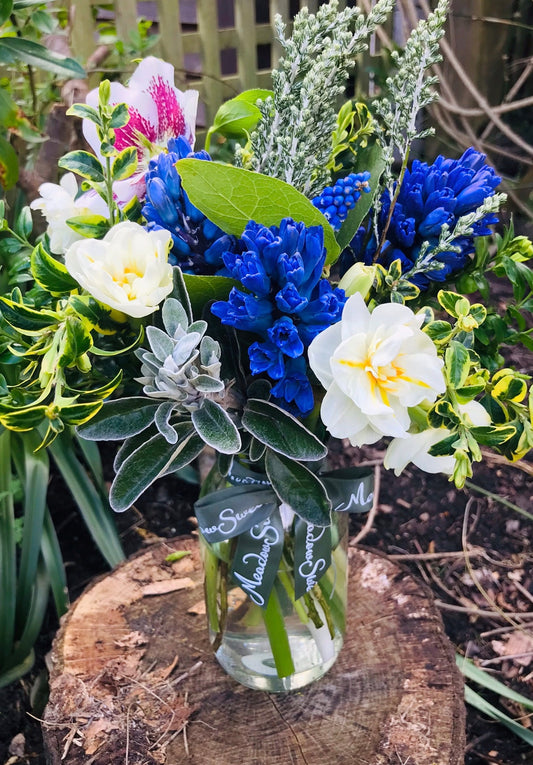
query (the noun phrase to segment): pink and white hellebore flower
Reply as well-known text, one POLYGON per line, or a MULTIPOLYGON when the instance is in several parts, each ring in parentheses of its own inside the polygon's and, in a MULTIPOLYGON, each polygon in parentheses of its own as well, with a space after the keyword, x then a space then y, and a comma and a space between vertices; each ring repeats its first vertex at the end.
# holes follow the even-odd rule
POLYGON ((85 215, 96 214, 107 217, 109 213, 106 203, 96 192, 92 190, 78 196, 78 185, 74 174, 68 172, 61 179, 59 184, 45 183, 39 186, 40 197, 31 202, 30 209, 39 210, 46 219, 48 224, 47 232, 50 240, 50 248, 53 254, 64 254, 72 243, 84 237, 72 229, 67 223, 67 219, 85 215))
POLYGON ((361 295, 355 292, 346 302, 340 322, 331 326, 315 337, 309 347, 309 364, 326 391, 321 408, 321 418, 331 435, 340 438, 348 438, 354 446, 374 443, 383 436, 406 437, 411 423, 408 409, 425 401, 433 402, 445 389, 443 364, 432 341, 421 329, 423 315, 415 315, 407 306, 391 303, 379 305, 371 313, 361 295))
MULTIPOLYGON (((396 438, 392 440, 387 449, 384 460, 384 468, 393 469, 396 476, 400 474, 410 462, 427 473, 442 473, 451 475, 455 467, 455 458, 451 455, 434 456, 429 454, 430 448, 451 435, 451 431, 446 428, 429 428, 421 432, 410 434, 405 438, 396 438)), ((461 414, 466 423, 475 426, 486 426, 491 424, 491 419, 489 414, 479 402, 472 401, 458 407, 461 414)))
POLYGON ((100 240, 86 238, 71 245, 65 256, 65 265, 71 276, 98 301, 129 316, 138 318, 150 315, 173 289, 172 267, 168 262, 168 255, 171 244, 170 233, 164 230, 148 231, 138 224, 131 222, 123 222, 116 225, 100 240))
MULTIPOLYGON (((146 190, 144 178, 150 158, 166 150, 169 138, 184 137, 193 148, 194 144, 198 91, 190 90, 183 92, 174 86, 174 66, 154 57, 148 57, 142 60, 134 72, 127 87, 117 82, 111 82, 110 104, 127 103, 130 119, 124 127, 115 130, 115 148, 119 151, 131 146, 137 147, 139 164, 135 173, 127 180, 115 182, 113 189, 119 205, 124 205, 136 195, 142 201, 146 190)), ((83 119, 83 130, 85 138, 97 156, 101 159, 100 145, 95 126, 90 120, 83 119)), ((98 107, 98 88, 87 94, 86 103, 94 108, 98 107)))

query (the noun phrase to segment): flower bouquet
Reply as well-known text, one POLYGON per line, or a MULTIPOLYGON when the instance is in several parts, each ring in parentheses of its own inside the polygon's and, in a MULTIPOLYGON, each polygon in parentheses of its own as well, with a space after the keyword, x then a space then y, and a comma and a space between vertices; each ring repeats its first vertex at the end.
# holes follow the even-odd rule
MULTIPOLYGON (((140 62, 127 87, 105 81, 69 113, 81 119, 90 151, 69 152, 58 163, 66 172, 59 185, 44 184, 31 208, 42 211, 49 227, 33 251, 20 287, 1 299, 3 360, 19 366, 20 377, 1 388, 0 419, 5 428, 38 431, 43 449, 63 430, 76 425, 83 439, 120 441, 109 502, 116 511, 127 510, 155 480, 174 472, 190 481, 196 461, 213 456, 195 507, 204 555, 207 615, 214 649, 221 664, 244 684, 273 691, 295 689, 321 676, 333 663, 342 643, 345 605, 347 512, 367 512, 372 504, 372 477, 358 467, 334 471, 329 468, 327 438, 347 439, 357 447, 388 439, 384 465, 398 474, 410 462, 429 472, 445 472, 461 488, 486 446, 514 461, 533 447, 532 402, 527 376, 506 366, 500 349, 507 343, 533 344, 523 315, 533 306, 532 243, 509 230, 488 239, 506 195, 496 192, 501 179, 473 147, 457 159, 410 160, 412 143, 432 132, 419 127, 420 112, 436 98, 431 68, 438 60, 447 0, 413 31, 402 52, 393 54, 393 71, 380 98, 367 105, 349 100, 337 109, 355 59, 394 6, 394 0, 378 0, 368 15, 330 0, 314 15, 301 11, 289 39, 279 18, 277 31, 285 53, 273 75, 273 90, 248 90, 223 105, 207 134, 206 149, 225 141, 226 161, 214 161, 207 150, 194 151, 196 92, 175 89, 173 67, 152 57, 140 62), (501 316, 490 303, 489 273, 512 281, 514 304, 501 316), (475 303, 465 295, 478 291, 475 303)), ((3 238, 22 238, 4 225, 3 238)), ((28 211, 20 215, 28 238, 28 211)))

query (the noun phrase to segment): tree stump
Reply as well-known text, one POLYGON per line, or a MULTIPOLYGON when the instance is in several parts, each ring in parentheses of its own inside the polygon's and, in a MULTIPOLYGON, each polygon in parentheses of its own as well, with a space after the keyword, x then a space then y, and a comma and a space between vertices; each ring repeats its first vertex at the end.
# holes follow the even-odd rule
POLYGON ((302 691, 277 695, 246 689, 227 676, 214 659, 209 646, 203 606, 202 572, 197 541, 187 536, 151 547, 92 584, 72 607, 63 622, 53 647, 49 703, 45 712, 43 730, 49 765, 175 765, 184 762, 194 765, 313 765, 355 763, 359 765, 461 765, 464 751, 464 708, 462 680, 431 593, 399 566, 370 551, 351 548, 347 637, 339 659, 326 676, 302 691), (171 564, 164 560, 174 550, 187 550, 190 554, 171 564))

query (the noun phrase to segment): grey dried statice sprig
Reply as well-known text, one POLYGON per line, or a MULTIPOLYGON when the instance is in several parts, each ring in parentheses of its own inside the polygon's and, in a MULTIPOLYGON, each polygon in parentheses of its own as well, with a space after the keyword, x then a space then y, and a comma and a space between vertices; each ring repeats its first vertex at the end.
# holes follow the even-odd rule
POLYGON ((474 224, 490 214, 497 212, 508 196, 502 192, 488 197, 472 212, 459 218, 452 229, 444 223, 441 230, 438 243, 432 246, 428 241, 422 243, 414 267, 408 272, 406 280, 411 281, 414 275, 421 273, 438 270, 443 267, 436 259, 440 254, 447 252, 461 252, 461 247, 454 243, 461 238, 471 236, 474 231, 474 224))
POLYGON ((393 51, 391 57, 397 68, 396 73, 387 79, 386 84, 389 95, 374 102, 373 106, 376 113, 381 120, 381 140, 387 165, 384 176, 384 182, 388 186, 392 198, 394 182, 398 179, 391 173, 396 151, 405 168, 411 144, 416 139, 424 138, 433 133, 433 129, 419 129, 417 119, 421 110, 437 99, 438 95, 433 86, 438 82, 438 78, 427 74, 428 70, 442 59, 439 43, 444 34, 444 27, 449 7, 449 0, 439 0, 437 8, 413 30, 402 52, 393 51))
POLYGON ((139 349, 135 353, 142 362, 141 376, 135 380, 143 386, 143 393, 162 402, 155 416, 155 423, 162 435, 175 439, 175 430, 167 425, 172 414, 189 415, 200 407, 207 397, 218 401, 224 398, 225 382, 220 379, 221 361, 221 351, 219 343, 206 334, 207 322, 198 320, 189 325, 187 314, 179 301, 169 297, 163 305, 162 316, 165 331, 150 325, 146 331, 151 350, 139 349))
MULTIPOLYGON (((252 154, 251 169, 286 181, 309 197, 317 195, 330 180, 327 166, 331 151, 331 137, 336 125, 337 99, 344 91, 349 71, 353 66, 355 56, 368 47, 368 38, 378 25, 384 23, 396 0, 379 0, 367 17, 357 8, 348 8, 339 12, 337 0, 331 0, 312 15, 304 8, 294 19, 292 38, 285 38, 285 26, 280 17, 276 16, 276 31, 285 53, 273 75, 273 96, 258 104, 262 116, 247 148, 252 154)), ((242 153, 236 163, 242 161, 242 153)))

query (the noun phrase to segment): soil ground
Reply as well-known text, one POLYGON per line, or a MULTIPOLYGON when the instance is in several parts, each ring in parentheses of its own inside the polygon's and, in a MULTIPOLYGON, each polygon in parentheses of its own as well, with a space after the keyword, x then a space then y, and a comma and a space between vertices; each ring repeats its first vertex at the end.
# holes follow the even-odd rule
MULTIPOLYGON (((447 634, 459 652, 475 659, 496 677, 527 696, 533 697, 533 629, 520 629, 520 616, 504 617, 503 612, 517 614, 533 612, 533 551, 530 521, 496 499, 471 488, 460 493, 444 477, 427 475, 412 467, 397 478, 382 469, 378 511, 371 530, 361 543, 390 555, 405 555, 405 564, 432 587, 441 607, 447 634), (414 557, 428 553, 429 559, 414 557)), ((36 668, 20 681, 0 691, 0 763, 6 765, 44 765, 39 724, 31 715, 40 716, 46 699, 45 657, 57 626, 51 611, 37 649, 36 668)), ((170 478, 145 494, 135 509, 116 518, 128 555, 159 537, 170 537, 192 530, 192 506, 196 493, 196 488, 170 478)), ((106 570, 75 509, 67 504, 58 477, 51 486, 52 507, 63 546, 72 600, 96 574, 106 570)), ((506 729, 469 708, 466 765, 519 765, 533 763, 532 750, 506 729)), ((533 461, 523 461, 513 466, 488 461, 478 468, 471 483, 527 511, 533 504, 533 461)), ((383 455, 376 449, 357 450, 339 442, 336 460, 357 463, 379 460, 383 455)), ((355 535, 364 524, 364 517, 352 516, 352 530, 355 535)), ((521 717, 526 711, 513 705, 506 710, 512 717, 521 717)), ((500 705, 500 699, 485 693, 490 702, 500 705)))

